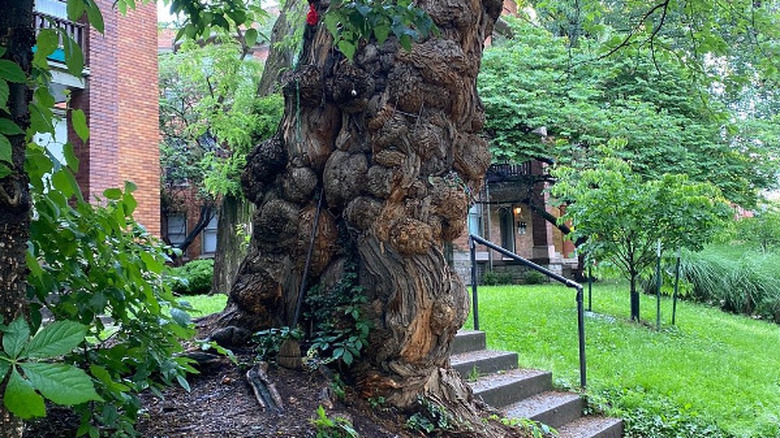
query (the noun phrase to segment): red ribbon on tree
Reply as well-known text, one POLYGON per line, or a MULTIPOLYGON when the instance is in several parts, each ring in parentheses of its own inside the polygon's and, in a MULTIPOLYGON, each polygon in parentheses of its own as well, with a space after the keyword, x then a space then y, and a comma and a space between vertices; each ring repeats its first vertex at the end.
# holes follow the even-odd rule
POLYGON ((310 1, 309 5, 309 9, 306 20, 306 23, 311 26, 316 26, 318 22, 318 14, 315 7, 313 2, 312 4, 310 1))

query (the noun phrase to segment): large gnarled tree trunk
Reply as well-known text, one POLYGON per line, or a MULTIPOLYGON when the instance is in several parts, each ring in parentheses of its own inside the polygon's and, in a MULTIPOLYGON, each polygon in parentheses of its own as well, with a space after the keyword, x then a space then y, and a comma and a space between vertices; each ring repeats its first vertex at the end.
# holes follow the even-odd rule
MULTIPOLYGON (((24 159, 26 150, 25 135, 8 135, 11 146, 11 162, 3 163, 12 169, 10 174, 0 179, 0 314, 5 324, 26 313, 26 288, 27 268, 25 258, 29 233, 31 201, 28 186, 28 177, 24 169, 24 159)), ((0 5, 0 45, 5 51, 1 59, 12 61, 20 66, 25 73, 29 73, 32 59, 32 49, 35 39, 32 23, 33 0, 1 0, 0 5)), ((8 83, 9 95, 7 105, 11 115, 0 111, 0 117, 9 118, 25 131, 30 123, 28 104, 31 100, 31 90, 23 83, 8 83)), ((23 425, 21 421, 11 415, 0 400, 0 437, 22 437, 23 425)), ((4 393, 5 382, 0 382, 0 394, 4 393)))
MULTIPOLYGON (((323 25, 307 29, 301 60, 285 83, 286 112, 277 136, 259 146, 250 154, 242 182, 247 196, 256 206, 252 244, 232 289, 220 322, 255 329, 291 324, 304 269, 319 193, 325 194, 306 283, 335 282, 348 262, 358 266, 359 281, 368 300, 365 310, 373 325, 368 351, 354 369, 364 395, 384 395, 389 402, 400 407, 410 406, 421 393, 451 405, 466 404, 470 393, 448 365, 450 343, 467 316, 468 300, 465 285, 444 260, 443 244, 464 232, 470 194, 479 189, 490 160, 486 142, 478 135, 485 119, 475 86, 484 44, 503 6, 500 0, 425 0, 417 3, 432 16, 442 35, 413 45, 411 52, 404 51, 393 37, 380 46, 373 41, 360 46, 352 63, 334 49, 332 38, 323 25)), ((315 2, 321 16, 327 4, 315 2)))

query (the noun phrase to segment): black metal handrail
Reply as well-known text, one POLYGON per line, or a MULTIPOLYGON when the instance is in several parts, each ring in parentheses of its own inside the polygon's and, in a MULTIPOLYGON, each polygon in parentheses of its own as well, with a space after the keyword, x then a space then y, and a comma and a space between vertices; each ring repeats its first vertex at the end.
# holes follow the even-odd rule
POLYGON ((498 252, 561 283, 568 287, 576 289, 576 294, 578 325, 579 359, 580 375, 580 383, 582 388, 586 388, 586 367, 585 344, 584 321, 583 286, 575 281, 566 278, 499 246, 476 235, 469 234, 469 243, 471 263, 471 276, 474 329, 479 331, 478 294, 478 285, 476 261, 476 244, 478 243, 498 252))

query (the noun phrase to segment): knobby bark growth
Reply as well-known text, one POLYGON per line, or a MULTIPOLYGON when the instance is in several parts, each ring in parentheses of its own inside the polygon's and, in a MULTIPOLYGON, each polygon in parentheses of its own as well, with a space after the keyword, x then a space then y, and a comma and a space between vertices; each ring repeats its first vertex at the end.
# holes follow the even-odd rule
MULTIPOLYGON (((5 324, 26 313, 26 280, 28 272, 25 259, 29 234, 31 200, 28 186, 29 180, 24 168, 24 160, 26 148, 25 135, 7 135, 11 145, 11 163, 11 173, 0 179, 0 313, 5 324)), ((11 61, 19 65, 26 74, 30 72, 32 57, 32 50, 35 40, 32 24, 33 0, 0 0, 0 47, 5 49, 2 59, 11 61)), ((26 130, 31 122, 27 104, 31 101, 32 93, 25 83, 8 82, 9 93, 7 106, 10 113, 0 112, 0 117, 7 118, 16 123, 22 130, 26 130)), ((14 417, 5 409, 4 404, 0 402, 0 437, 22 437, 23 424, 19 419, 14 417)), ((4 393, 5 382, 0 382, 0 393, 4 393)))
MULTIPOLYGON (((347 265, 357 265, 360 285, 368 300, 364 310, 373 325, 368 350, 353 369, 360 390, 367 396, 383 395, 393 406, 410 407, 421 393, 450 406, 470 408, 470 392, 448 365, 450 343, 468 314, 468 298, 464 284, 445 262, 444 244, 464 232, 470 194, 479 189, 490 160, 486 141, 478 135, 484 123, 483 109, 475 87, 484 43, 503 7, 500 0, 421 0, 416 4, 430 14, 442 34, 414 44, 411 52, 403 51, 394 37, 379 45, 373 40, 360 45, 352 63, 334 49, 332 37, 323 25, 307 28, 300 62, 284 81, 285 114, 277 136, 259 145, 250 155, 241 181, 247 198, 257 206, 250 250, 239 271, 219 324, 241 326, 252 330, 290 325, 305 265, 320 193, 324 198, 306 281, 308 285, 336 283, 347 265)), ((314 2, 322 17, 328 3, 314 2)))

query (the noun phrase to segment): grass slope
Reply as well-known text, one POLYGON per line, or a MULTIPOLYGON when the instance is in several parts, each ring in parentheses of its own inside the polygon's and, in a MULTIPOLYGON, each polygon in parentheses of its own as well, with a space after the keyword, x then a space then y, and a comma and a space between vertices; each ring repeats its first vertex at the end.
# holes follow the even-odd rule
MULTIPOLYGON (((642 408, 643 398, 652 399, 656 396, 670 400, 684 410, 716 424, 739 437, 763 437, 780 436, 780 326, 686 302, 678 302, 677 327, 671 327, 671 299, 662 299, 662 329, 659 333, 652 328, 629 323, 629 297, 627 285, 616 281, 593 284, 593 311, 605 316, 588 317, 586 321, 586 351, 588 363, 588 385, 591 392, 609 389, 630 389, 631 395, 620 402, 628 409, 642 408)), ((563 287, 542 285, 538 286, 500 286, 479 288, 480 328, 486 332, 490 348, 517 351, 521 367, 553 370, 556 380, 572 385, 578 383, 578 363, 575 291, 563 287)), ((642 296, 642 316, 655 324, 655 297, 642 296)))

